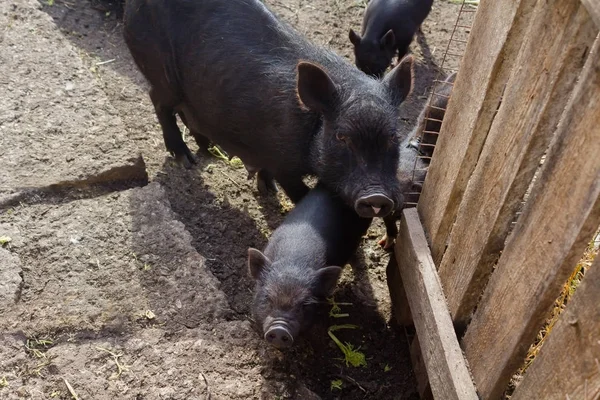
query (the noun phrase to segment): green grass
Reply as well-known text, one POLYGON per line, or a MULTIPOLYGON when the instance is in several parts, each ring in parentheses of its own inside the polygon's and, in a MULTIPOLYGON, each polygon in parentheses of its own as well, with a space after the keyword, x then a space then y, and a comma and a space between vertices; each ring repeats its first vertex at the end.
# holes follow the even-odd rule
POLYGON ((330 389, 331 391, 338 390, 342 390, 343 382, 341 379, 336 379, 338 380, 332 380, 330 385, 330 389))
POLYGON ((346 366, 361 367, 361 366, 366 367, 367 365, 365 354, 359 351, 361 346, 355 348, 353 344, 346 342, 345 344, 340 341, 333 333, 333 331, 344 329, 358 329, 358 325, 344 324, 342 325, 334 325, 328 328, 328 334, 338 347, 344 355, 344 359, 346 366))
POLYGON ((349 317, 349 313, 342 313, 341 310, 340 305, 345 305, 352 306, 352 303, 337 303, 333 297, 331 297, 327 299, 327 300, 332 307, 329 313, 329 316, 333 318, 338 318, 349 317))
POLYGON ((12 238, 7 236, 0 236, 0 247, 7 245, 10 246, 10 242, 12 241, 12 238))
POLYGON ((244 165, 242 161, 237 157, 233 157, 230 159, 226 153, 217 146, 216 145, 208 148, 208 151, 215 157, 223 161, 234 168, 240 168, 244 167, 244 165))

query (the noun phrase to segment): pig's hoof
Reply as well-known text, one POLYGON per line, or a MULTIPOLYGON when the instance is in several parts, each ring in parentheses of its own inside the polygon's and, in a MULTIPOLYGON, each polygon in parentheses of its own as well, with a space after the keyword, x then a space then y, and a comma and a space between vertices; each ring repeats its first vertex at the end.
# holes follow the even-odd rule
POLYGON ((266 179, 262 178, 260 174, 258 174, 257 179, 257 186, 258 190, 261 195, 265 196, 271 193, 276 193, 278 190, 277 186, 274 180, 275 179, 266 179))
POLYGON ((390 238, 386 235, 377 243, 386 251, 390 251, 393 249, 394 243, 394 239, 390 238))
POLYGON ((191 169, 193 165, 197 163, 193 155, 189 151, 184 154, 176 155, 175 158, 176 162, 183 166, 183 167, 187 169, 191 169))

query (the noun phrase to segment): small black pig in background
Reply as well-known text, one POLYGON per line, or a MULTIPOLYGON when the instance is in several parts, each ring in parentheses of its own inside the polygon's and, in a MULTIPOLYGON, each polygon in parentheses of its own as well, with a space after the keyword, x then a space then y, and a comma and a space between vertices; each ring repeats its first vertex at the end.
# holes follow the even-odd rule
POLYGON ((372 218, 361 218, 339 198, 318 183, 295 207, 286 217, 282 224, 275 230, 263 252, 253 248, 248 249, 248 259, 249 273, 256 281, 253 316, 266 341, 278 348, 289 348, 301 333, 310 327, 319 301, 323 301, 333 291, 343 267, 357 249, 363 236, 372 222, 372 218))
MULTIPOLYGON (((410 135, 411 139, 400 146, 400 163, 398 171, 398 180, 405 181, 423 182, 425 180, 426 172, 436 144, 456 76, 456 73, 452 73, 442 82, 433 84, 436 95, 432 94, 419 116, 417 123, 410 135), (418 153, 430 158, 417 158, 418 153), (412 171, 414 167, 414 177, 412 171)), ((391 249, 398 232, 396 222, 402 213, 398 210, 384 218, 386 229, 386 235, 380 242, 384 249, 391 249)), ((410 193, 421 193, 421 183, 413 183, 410 193)), ((414 203, 418 202, 418 195, 409 196, 405 193, 406 200, 414 203)))
POLYGON ((397 181, 398 144, 407 137, 398 133, 399 107, 412 90, 413 59, 407 56, 382 80, 373 79, 333 52, 313 44, 288 25, 279 21, 260 0, 127 0, 124 21, 125 40, 137 65, 151 85, 150 94, 168 151, 184 164, 195 162, 176 122, 177 113, 202 149, 212 142, 219 145, 231 156, 238 156, 251 174, 258 171, 259 187, 270 188, 275 179, 293 202, 297 203, 309 190, 302 180, 305 175, 316 175, 320 181, 337 194, 363 218, 383 217, 402 205, 405 182, 397 181))
POLYGON ((349 30, 349 38, 354 46, 355 60, 356 66, 365 73, 379 77, 382 76, 396 54, 401 59, 408 53, 410 45, 416 32, 430 12, 434 0, 371 0, 368 4, 364 14, 362 28, 362 37, 353 30, 349 30))

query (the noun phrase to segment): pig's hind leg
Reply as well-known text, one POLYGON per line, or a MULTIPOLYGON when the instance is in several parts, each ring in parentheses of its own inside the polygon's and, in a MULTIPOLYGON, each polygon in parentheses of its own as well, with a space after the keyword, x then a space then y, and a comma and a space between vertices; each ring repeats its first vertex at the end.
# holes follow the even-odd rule
POLYGON ((211 144, 209 139, 204 136, 198 132, 197 132, 191 128, 186 119, 184 112, 181 111, 178 113, 183 123, 187 126, 190 131, 190 133, 194 138, 201 152, 202 151, 207 152, 211 144))
POLYGON ((257 187, 260 194, 264 196, 270 193, 274 193, 278 191, 278 189, 273 176, 271 173, 265 170, 259 170, 257 174, 257 187))
POLYGON ((309 187, 303 182, 301 177, 296 175, 292 176, 286 175, 275 175, 275 178, 292 202, 296 204, 310 191, 309 187))
POLYGON ((180 130, 176 122, 175 107, 179 102, 174 100, 166 93, 154 87, 150 91, 150 96, 154 106, 156 114, 162 129, 165 145, 167 149, 175 158, 179 162, 183 164, 186 168, 190 168, 192 164, 196 163, 195 159, 184 141, 180 130))

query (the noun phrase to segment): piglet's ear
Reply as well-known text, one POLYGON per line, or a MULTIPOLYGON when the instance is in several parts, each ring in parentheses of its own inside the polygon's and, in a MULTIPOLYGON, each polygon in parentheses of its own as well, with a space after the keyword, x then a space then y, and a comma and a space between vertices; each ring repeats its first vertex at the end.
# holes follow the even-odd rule
POLYGON ((248 248, 248 265, 249 273, 252 278, 256 280, 264 269, 270 267, 271 262, 267 256, 266 256, 260 251, 254 248, 248 248))
POLYGON ((381 38, 380 43, 381 48, 387 50, 391 52, 394 50, 396 43, 395 36, 392 30, 390 30, 381 38))
POLYGON ((352 44, 356 47, 357 47, 360 45, 361 41, 361 36, 358 34, 352 29, 350 29, 349 34, 349 38, 352 44))
POLYGON ((314 293, 317 297, 324 298, 330 295, 333 291, 336 285, 342 270, 342 268, 335 266, 330 266, 325 268, 320 269, 316 274, 315 285, 314 293))
POLYGON ((392 94, 394 101, 394 105, 398 106, 407 98, 411 91, 413 86, 413 66, 414 60, 412 55, 408 55, 403 58, 383 79, 383 84, 386 85, 392 94))
POLYGON ((304 106, 312 111, 320 113, 327 113, 332 112, 337 98, 338 90, 336 86, 327 73, 323 68, 315 64, 308 62, 300 62, 297 67, 297 94, 300 101, 304 106))

